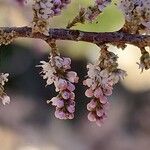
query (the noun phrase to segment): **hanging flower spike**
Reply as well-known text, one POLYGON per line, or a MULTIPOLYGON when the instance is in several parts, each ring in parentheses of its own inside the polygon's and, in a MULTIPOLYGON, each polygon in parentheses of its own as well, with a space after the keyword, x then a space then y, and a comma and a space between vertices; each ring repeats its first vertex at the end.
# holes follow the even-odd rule
POLYGON ((7 73, 3 74, 5 73, 0 73, 0 98, 2 101, 3 105, 11 103, 10 102, 10 97, 8 96, 7 95, 4 91, 4 86, 7 81, 8 83, 8 78, 9 74, 7 73))
POLYGON ((125 75, 126 77, 126 72, 122 70, 117 68, 118 66, 117 62, 117 58, 118 58, 114 53, 107 51, 107 47, 103 46, 101 50, 101 55, 98 61, 94 64, 89 64, 87 65, 88 73, 87 71, 88 76, 86 80, 83 81, 83 84, 88 87, 88 88, 85 93, 86 96, 92 99, 91 100, 87 105, 87 108, 89 112, 88 117, 89 120, 96 123, 99 127, 104 121, 106 117, 107 119, 107 111, 109 107, 108 96, 110 96, 112 93, 113 87, 119 80, 120 79, 124 79, 125 75))
POLYGON ((73 71, 69 71, 69 69, 71 69, 71 58, 61 57, 59 55, 55 55, 55 56, 52 54, 49 59, 49 62, 41 61, 42 64, 38 66, 43 68, 41 73, 43 77, 43 79, 47 79, 46 85, 50 85, 53 83, 55 86, 55 91, 60 93, 55 97, 54 97, 50 100, 46 101, 56 107, 55 116, 56 118, 63 119, 72 119, 74 118, 75 106, 75 95, 73 91, 75 90, 74 82, 75 83, 77 83, 79 78, 77 75, 77 73, 73 71))

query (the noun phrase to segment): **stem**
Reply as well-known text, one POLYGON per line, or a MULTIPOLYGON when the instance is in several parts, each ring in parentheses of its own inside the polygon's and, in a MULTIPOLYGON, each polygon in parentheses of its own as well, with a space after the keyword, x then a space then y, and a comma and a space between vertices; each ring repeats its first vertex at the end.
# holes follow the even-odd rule
MULTIPOLYGON (((104 44, 109 43, 117 45, 120 44, 131 44, 139 47, 143 47, 150 46, 150 35, 145 35, 133 34, 125 33, 120 31, 114 32, 103 32, 105 33, 97 32, 87 32, 78 30, 64 29, 49 29, 49 35, 45 35, 41 33, 32 33, 32 28, 30 27, 24 26, 26 27, 0 27, 0 30, 5 32, 8 33, 12 32, 13 30, 15 33, 15 37, 13 38, 36 38, 41 39, 47 41, 54 39, 55 40, 66 40, 77 41, 81 41, 88 42, 96 44, 104 44)), ((0 36, 4 36, 2 35, 0 35, 0 36)))

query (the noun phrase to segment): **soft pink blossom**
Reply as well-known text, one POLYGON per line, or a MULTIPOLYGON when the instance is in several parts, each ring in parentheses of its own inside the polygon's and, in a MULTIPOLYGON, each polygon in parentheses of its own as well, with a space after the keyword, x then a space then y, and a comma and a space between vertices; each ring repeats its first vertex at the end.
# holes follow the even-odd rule
POLYGON ((67 81, 64 79, 62 79, 60 78, 57 83, 57 88, 62 91, 63 89, 64 91, 67 87, 67 81))
POLYGON ((93 90, 90 88, 85 91, 85 95, 88 97, 92 97, 94 94, 93 90))
POLYGON ((2 95, 4 96, 0 97, 2 101, 3 105, 9 104, 10 102, 10 97, 6 95, 2 95))
POLYGON ((59 109, 55 111, 55 117, 59 119, 66 119, 66 116, 65 112, 61 111, 59 109))
POLYGON ((92 111, 96 108, 97 104, 97 102, 93 100, 91 100, 87 105, 87 109, 90 111, 92 111))
POLYGON ((101 88, 99 87, 94 91, 94 95, 96 98, 100 98, 103 94, 103 92, 101 88))
POLYGON ((103 104, 107 103, 108 101, 107 97, 105 96, 101 96, 100 98, 100 102, 103 104))
POLYGON ((88 114, 88 120, 93 122, 96 121, 95 115, 91 112, 88 114))
POLYGON ((77 83, 79 78, 78 79, 77 73, 73 71, 69 71, 67 74, 67 78, 70 82, 75 83, 73 82, 77 83))
POLYGON ((68 81, 67 89, 72 92, 73 90, 74 92, 75 88, 74 84, 73 84, 69 82, 68 81))
POLYGON ((71 63, 71 59, 69 58, 65 58, 64 56, 62 64, 63 66, 63 68, 68 69, 72 68, 70 67, 71 63))
POLYGON ((104 113, 104 110, 100 109, 96 109, 96 112, 97 116, 102 117, 104 113))
POLYGON ((68 112, 70 113, 74 113, 75 111, 75 107, 71 105, 67 107, 68 112))
POLYGON ((69 99, 70 97, 70 92, 66 91, 62 91, 61 95, 63 99, 69 99))

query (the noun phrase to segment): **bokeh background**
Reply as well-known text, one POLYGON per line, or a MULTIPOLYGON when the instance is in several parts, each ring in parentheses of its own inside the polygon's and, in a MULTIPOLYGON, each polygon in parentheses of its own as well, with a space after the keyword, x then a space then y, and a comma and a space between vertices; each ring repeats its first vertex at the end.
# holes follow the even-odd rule
MULTIPOLYGON (((99 53, 99 48, 92 44, 82 42, 58 41, 58 46, 62 55, 67 56, 72 58, 72 69, 77 71, 80 77, 80 82, 76 91, 76 110, 75 119, 71 121, 63 121, 59 120, 54 117, 54 108, 46 104, 46 100, 51 98, 56 95, 53 86, 47 87, 45 89, 45 81, 39 76, 40 68, 35 67, 42 60, 47 60, 49 49, 44 41, 29 39, 19 39, 7 46, 0 46, 0 72, 10 72, 10 79, 6 86, 7 93, 11 98, 11 103, 6 106, 0 105, 0 150, 102 150, 134 150, 148 150, 150 146, 150 71, 145 71, 141 74, 136 62, 139 62, 140 50, 130 45, 123 51, 114 47, 110 47, 110 50, 118 54, 120 67, 126 70, 128 74, 127 78, 119 84, 115 86, 114 93, 110 98, 111 106, 109 113, 109 117, 101 128, 92 123, 87 120, 86 104, 90 101, 84 96, 85 87, 83 87, 81 82, 86 74, 86 63, 95 61, 99 53)), ((22 0, 0 0, 0 26, 21 26, 30 25, 32 18, 31 4, 24 6, 21 4, 22 0)), ((92 24, 78 25, 73 28, 87 31, 94 31, 109 32, 118 30, 124 25, 124 19, 122 14, 115 5, 117 1, 113 1, 112 5, 106 8, 103 14, 99 16, 97 20, 92 24)), ((92 0, 72 0, 72 4, 67 9, 63 11, 62 15, 51 20, 51 27, 65 27, 69 20, 71 20, 78 12, 81 7, 85 7, 92 3, 92 0)))

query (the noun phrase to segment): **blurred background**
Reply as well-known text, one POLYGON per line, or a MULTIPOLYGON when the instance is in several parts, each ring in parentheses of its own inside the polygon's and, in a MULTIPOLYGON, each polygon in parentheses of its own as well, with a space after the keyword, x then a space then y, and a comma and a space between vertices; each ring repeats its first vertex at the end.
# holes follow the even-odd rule
MULTIPOLYGON (((11 104, 4 106, 0 103, 0 150, 101 150, 134 150, 148 150, 150 146, 150 78, 150 71, 145 71, 141 74, 136 62, 139 62, 140 54, 140 50, 130 45, 124 50, 114 48, 110 46, 110 50, 117 54, 118 54, 120 67, 127 71, 128 75, 126 79, 119 84, 115 86, 114 92, 110 99, 111 107, 109 113, 109 117, 101 128, 97 127, 95 124, 88 121, 87 118, 86 104, 90 101, 84 95, 85 87, 82 86, 82 81, 86 73, 86 63, 95 61, 99 53, 99 48, 92 44, 81 42, 59 41, 58 46, 62 55, 72 58, 72 69, 78 72, 80 78, 80 82, 76 91, 76 110, 75 119, 70 121, 63 121, 59 120, 54 117, 54 108, 46 104, 46 100, 51 98, 56 95, 53 86, 45 87, 45 82, 39 74, 40 68, 34 67, 39 64, 40 60, 47 60, 49 49, 44 41, 29 39, 19 39, 7 46, 0 46, 0 72, 6 72, 10 73, 9 81, 5 87, 7 93, 11 98, 11 104)), ((21 26, 30 25, 32 18, 31 4, 25 6, 22 4, 23 0, 0 0, 0 26, 21 26)), ((93 24, 78 25, 73 29, 80 29, 86 31, 92 31, 109 32, 118 30, 124 25, 124 19, 122 13, 116 8, 115 4, 113 4, 106 8, 104 12, 93 24)), ((73 0, 68 9, 63 11, 62 15, 51 20, 51 27, 65 27, 69 21, 77 14, 80 8, 92 4, 92 0, 73 0)))

